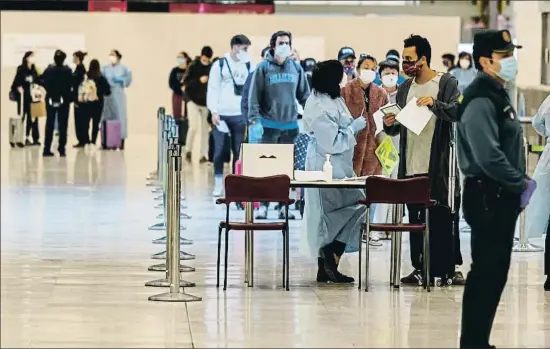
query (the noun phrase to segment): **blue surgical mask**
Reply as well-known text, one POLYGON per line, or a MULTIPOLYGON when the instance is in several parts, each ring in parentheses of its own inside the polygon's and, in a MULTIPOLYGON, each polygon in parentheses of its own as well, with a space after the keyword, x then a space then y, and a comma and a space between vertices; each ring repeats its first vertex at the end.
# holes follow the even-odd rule
POLYGON ((518 72, 518 63, 515 57, 511 56, 500 60, 499 62, 501 66, 501 70, 500 71, 496 73, 496 75, 506 82, 509 82, 513 80, 516 76, 518 72))
POLYGON ((275 55, 280 57, 282 58, 286 58, 290 56, 292 54, 290 45, 280 45, 275 47, 275 55))
POLYGON ((185 63, 185 59, 180 57, 178 57, 177 60, 178 65, 183 65, 185 63))

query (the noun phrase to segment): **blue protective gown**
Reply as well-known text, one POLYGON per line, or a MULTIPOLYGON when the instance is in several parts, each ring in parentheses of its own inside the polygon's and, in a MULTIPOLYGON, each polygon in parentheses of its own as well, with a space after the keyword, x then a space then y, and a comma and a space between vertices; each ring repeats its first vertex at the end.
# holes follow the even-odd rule
POLYGON ((550 96, 548 96, 539 108, 538 112, 534 117, 532 122, 533 126, 538 133, 547 138, 547 142, 534 173, 533 178, 537 183, 537 188, 533 195, 529 204, 526 209, 526 231, 528 237, 540 237, 546 232, 546 228, 550 217, 550 96))
MULTIPOLYGON (((346 243, 346 252, 354 252, 358 250, 361 224, 364 220, 366 211, 364 207, 356 203, 365 198, 364 189, 305 189, 305 207, 301 238, 301 252, 313 258, 319 257, 319 249, 335 240, 346 243)), ((307 101, 304 109, 303 120, 304 131, 310 135, 310 142, 307 149, 306 170, 313 171, 321 171, 326 160, 325 155, 330 153, 333 170, 333 179, 340 179, 355 176, 352 159, 356 142, 354 133, 349 127, 353 119, 342 98, 333 99, 324 94, 312 93, 307 101)))
POLYGON ((119 120, 121 124, 122 140, 127 138, 127 108, 126 97, 124 89, 130 86, 132 82, 132 74, 131 70, 122 64, 118 63, 119 64, 105 66, 101 69, 103 75, 109 83, 111 88, 111 95, 105 97, 103 116, 103 120, 119 120))

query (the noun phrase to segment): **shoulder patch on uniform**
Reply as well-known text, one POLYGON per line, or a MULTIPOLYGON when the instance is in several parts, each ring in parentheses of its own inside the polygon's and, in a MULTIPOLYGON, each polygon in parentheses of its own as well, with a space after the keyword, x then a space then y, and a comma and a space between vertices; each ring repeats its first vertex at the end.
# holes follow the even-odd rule
POLYGON ((460 95, 458 98, 458 103, 462 103, 464 97, 462 96, 464 95, 460 95))

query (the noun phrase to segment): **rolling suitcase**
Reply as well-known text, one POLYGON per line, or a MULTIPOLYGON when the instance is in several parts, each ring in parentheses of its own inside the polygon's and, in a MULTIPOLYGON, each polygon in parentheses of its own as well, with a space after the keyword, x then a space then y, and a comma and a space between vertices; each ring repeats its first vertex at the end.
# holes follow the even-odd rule
POLYGON ((458 201, 455 196, 456 184, 457 163, 454 124, 453 127, 453 136, 450 143, 449 178, 449 192, 447 205, 442 203, 438 203, 429 210, 430 216, 430 274, 431 278, 435 278, 435 285, 439 287, 452 284, 455 271, 455 249, 460 247, 455 246, 455 234, 459 233, 458 225, 459 219, 458 201))
POLYGON ((121 123, 117 120, 107 120, 103 122, 101 133, 102 137, 102 147, 105 149, 109 149, 113 150, 121 148, 122 144, 122 132, 121 123))
POLYGON ((9 141, 12 148, 16 146, 20 147, 24 147, 24 138, 23 117, 24 113, 23 94, 19 94, 21 95, 20 100, 20 107, 18 110, 17 114, 13 115, 9 120, 9 141))

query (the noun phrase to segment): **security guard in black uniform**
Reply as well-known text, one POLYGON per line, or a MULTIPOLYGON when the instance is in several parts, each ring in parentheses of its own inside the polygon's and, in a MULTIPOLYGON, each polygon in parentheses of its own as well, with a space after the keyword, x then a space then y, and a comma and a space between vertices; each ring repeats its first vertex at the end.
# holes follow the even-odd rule
POLYGON ((517 74, 517 62, 513 51, 519 47, 512 43, 509 30, 487 30, 474 35, 473 58, 479 75, 464 92, 458 111, 457 138, 459 166, 465 178, 463 197, 463 209, 465 218, 471 229, 471 243, 472 265, 467 277, 463 298, 462 326, 460 348, 490 348, 489 338, 497 307, 507 280, 511 257, 516 221, 520 212, 526 205, 536 184, 526 176, 522 129, 504 85, 514 79, 517 74))

